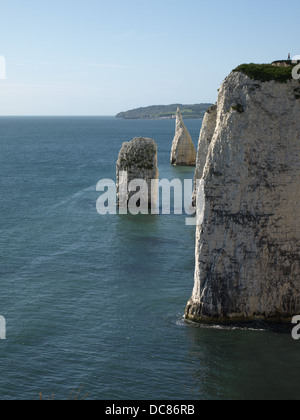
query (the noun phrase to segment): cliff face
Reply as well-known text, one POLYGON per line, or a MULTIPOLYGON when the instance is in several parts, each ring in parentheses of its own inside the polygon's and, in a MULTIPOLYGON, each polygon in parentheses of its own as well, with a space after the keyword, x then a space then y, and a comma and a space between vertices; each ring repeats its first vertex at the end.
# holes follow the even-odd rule
POLYGON ((261 318, 267 320, 284 320, 300 313, 300 115, 299 82, 291 79, 285 83, 256 81, 240 72, 232 72, 224 82, 220 90, 215 121, 213 115, 207 115, 201 142, 203 154, 198 163, 198 176, 203 172, 205 199, 204 219, 202 225, 197 227, 195 283, 193 293, 186 310, 186 317, 196 321, 237 321, 261 318), (205 131, 209 131, 215 125, 212 141, 205 131), (206 154, 206 144, 210 143, 206 154))
POLYGON ((191 137, 182 119, 181 113, 179 107, 177 111, 176 122, 176 130, 174 139, 172 144, 171 159, 171 164, 176 166, 195 166, 196 162, 196 150, 191 137))
POLYGON ((146 181, 148 189, 147 192, 149 207, 151 204, 151 200, 155 202, 157 198, 153 188, 151 192, 151 180, 158 179, 159 173, 157 159, 157 143, 152 139, 139 137, 134 139, 130 142, 124 142, 120 151, 117 163, 117 195, 118 205, 122 205, 124 207, 129 201, 136 191, 128 191, 128 187, 131 181, 136 180, 141 180, 146 181), (123 176, 123 172, 127 173, 126 177, 123 176), (120 202, 121 196, 122 197, 121 204, 120 202))

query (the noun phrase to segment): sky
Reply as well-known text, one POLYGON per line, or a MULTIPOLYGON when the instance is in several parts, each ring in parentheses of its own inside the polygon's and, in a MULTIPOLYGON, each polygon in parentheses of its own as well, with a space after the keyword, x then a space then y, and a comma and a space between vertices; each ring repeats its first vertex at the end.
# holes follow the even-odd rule
POLYGON ((165 105, 175 103, 191 104, 207 102, 214 103, 217 99, 217 90, 230 71, 242 63, 267 63, 279 59, 286 59, 288 54, 300 55, 298 20, 300 9, 300 0, 291 0, 285 3, 277 0, 213 0, 104 0, 0 0, 0 55, 6 59, 6 80, 0 80, 0 115, 114 115, 119 112, 148 105, 165 105))

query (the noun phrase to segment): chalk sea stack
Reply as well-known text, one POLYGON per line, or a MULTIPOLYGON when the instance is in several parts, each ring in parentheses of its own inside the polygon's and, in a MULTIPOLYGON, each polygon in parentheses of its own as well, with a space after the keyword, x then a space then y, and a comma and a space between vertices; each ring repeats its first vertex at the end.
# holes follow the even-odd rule
POLYGON ((215 131, 216 124, 217 110, 217 106, 215 105, 208 109, 204 117, 199 139, 198 146, 196 162, 195 179, 194 184, 193 201, 193 205, 196 206, 197 188, 197 181, 202 179, 209 148, 215 131))
POLYGON ((142 180, 146 181, 148 188, 148 205, 151 206, 151 200, 154 204, 157 198, 155 191, 151 195, 151 180, 159 179, 159 173, 157 161, 157 143, 152 139, 140 137, 139 138, 135 138, 130 142, 124 142, 120 151, 117 163, 117 195, 118 205, 120 205, 120 197, 123 196, 127 204, 132 196, 135 195, 135 192, 128 192, 128 186, 132 180, 142 180), (128 173, 126 177, 122 176, 124 172, 128 173))
POLYGON ((194 321, 217 323, 261 320, 269 322, 288 321, 300 312, 300 88, 299 81, 292 79, 291 69, 264 65, 243 65, 234 70, 225 80, 220 90, 216 110, 206 117, 206 126, 202 131, 203 155, 198 170, 204 182, 205 203, 203 223, 197 227, 196 240, 196 262, 194 290, 186 309, 186 318, 194 321), (214 131, 211 139, 210 128, 214 131))
POLYGON ((191 137, 182 119, 181 113, 178 107, 176 118, 176 130, 174 139, 172 144, 171 159, 171 164, 177 166, 195 166, 196 162, 196 150, 191 137))

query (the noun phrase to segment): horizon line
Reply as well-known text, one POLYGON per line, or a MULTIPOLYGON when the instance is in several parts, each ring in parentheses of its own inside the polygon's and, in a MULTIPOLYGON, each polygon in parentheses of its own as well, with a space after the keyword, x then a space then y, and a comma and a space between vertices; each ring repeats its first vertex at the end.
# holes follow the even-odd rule
POLYGON ((63 115, 51 114, 33 115, 35 114, 29 115, 24 115, 21 114, 17 115, 0 115, 0 118, 15 117, 27 117, 31 118, 32 117, 109 117, 116 118, 116 114, 105 115, 104 113, 103 115, 97 114, 91 114, 87 115, 83 114, 69 114, 63 115))

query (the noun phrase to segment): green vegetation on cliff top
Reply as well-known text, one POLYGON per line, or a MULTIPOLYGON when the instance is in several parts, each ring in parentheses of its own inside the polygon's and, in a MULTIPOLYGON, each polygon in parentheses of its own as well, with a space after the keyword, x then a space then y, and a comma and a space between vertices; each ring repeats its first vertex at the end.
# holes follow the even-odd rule
POLYGON ((126 119, 156 119, 171 118, 175 116, 178 108, 179 107, 181 111, 182 117, 188 119, 192 119, 203 118, 206 110, 213 105, 205 103, 203 104, 190 105, 174 104, 165 106, 161 105, 152 106, 141 108, 119 113, 116 117, 126 119))
POLYGON ((292 80, 292 72, 293 66, 285 67, 280 67, 274 66, 270 64, 256 64, 253 63, 249 64, 242 64, 232 71, 237 72, 241 72, 243 73, 252 79, 263 82, 268 82, 273 80, 281 83, 285 83, 289 80, 292 80))

